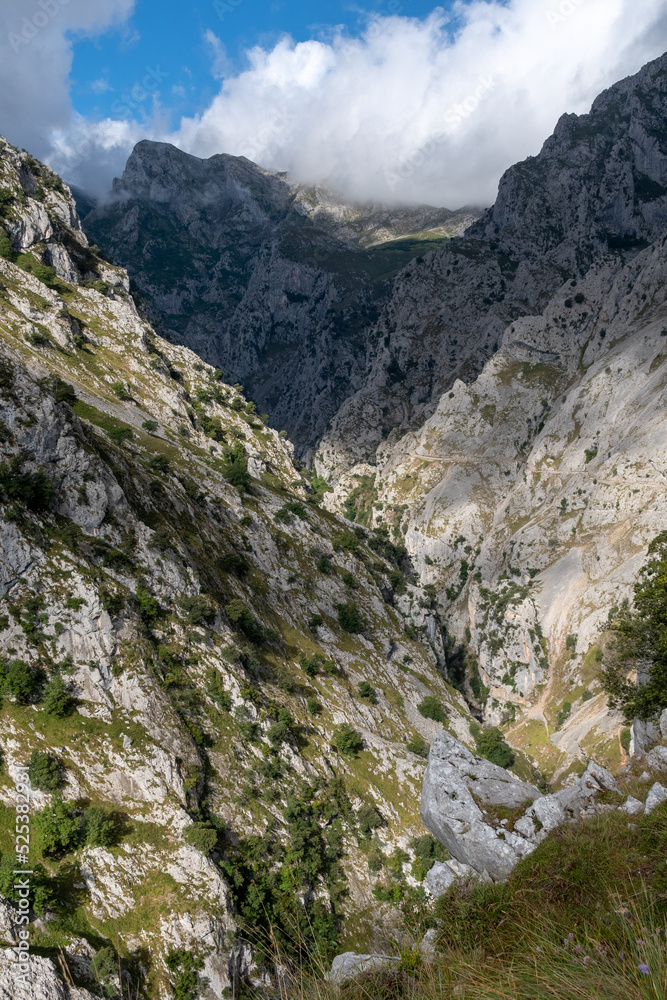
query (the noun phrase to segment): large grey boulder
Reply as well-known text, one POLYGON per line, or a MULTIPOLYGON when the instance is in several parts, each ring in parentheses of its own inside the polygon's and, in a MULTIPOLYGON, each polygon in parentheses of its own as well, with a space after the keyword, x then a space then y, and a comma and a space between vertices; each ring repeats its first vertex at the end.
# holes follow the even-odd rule
POLYGON ((93 994, 86 989, 68 985, 60 976, 51 960, 37 955, 30 955, 30 975, 24 979, 15 960, 15 953, 11 948, 0 952, 0 1000, 96 1000, 93 994))
POLYGON ((515 808, 541 798, 541 793, 536 787, 521 781, 502 768, 472 753, 461 743, 443 730, 433 741, 423 783, 421 802, 421 818, 428 830, 446 847, 456 860, 495 880, 506 878, 521 857, 525 854, 523 838, 514 836, 492 823, 492 809, 500 806, 515 808))
POLYGON ((645 805, 645 815, 649 814, 659 805, 667 801, 667 789, 659 783, 656 782, 649 791, 645 805))
POLYGON ((651 771, 667 772, 667 747, 663 746, 655 746, 648 754, 648 766, 651 771))
POLYGON ((375 954, 359 955, 353 952, 347 952, 336 956, 333 960, 329 976, 331 982, 340 983, 352 978, 360 973, 376 967, 400 962, 400 958, 383 954, 375 954))
POLYGON ((515 825, 514 829, 524 836, 534 838, 540 832, 542 838, 549 832, 565 822, 576 820, 587 814, 593 814, 600 793, 604 791, 620 792, 619 786, 613 776, 604 768, 591 762, 584 774, 570 785, 553 794, 545 796, 532 804, 526 811, 525 815, 515 825))

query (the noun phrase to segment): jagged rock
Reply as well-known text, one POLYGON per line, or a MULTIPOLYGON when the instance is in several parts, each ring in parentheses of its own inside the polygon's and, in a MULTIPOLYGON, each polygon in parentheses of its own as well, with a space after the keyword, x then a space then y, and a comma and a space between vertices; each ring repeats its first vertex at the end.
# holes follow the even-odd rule
POLYGON ((528 827, 533 819, 537 820, 535 834, 539 828, 542 836, 566 821, 575 820, 595 806, 598 797, 601 791, 610 791, 619 792, 618 784, 611 774, 604 768, 591 762, 582 776, 558 792, 540 798, 527 809, 524 817, 515 824, 515 829, 524 835, 533 836, 528 827))
POLYGON ((419 945, 419 950, 423 960, 426 964, 431 964, 436 961, 438 954, 436 945, 439 933, 435 927, 427 930, 419 945))
POLYGON ((51 960, 35 955, 30 955, 30 976, 24 980, 15 961, 15 953, 8 949, 0 952, 0 1000, 96 1000, 95 996, 86 989, 67 985, 58 973, 51 960))
POLYGON ((644 804, 639 800, 629 795, 624 804, 621 806, 621 810, 631 816, 640 815, 644 810, 644 804))
POLYGON ((664 709, 660 716, 659 725, 661 736, 667 740, 667 709, 664 709))
POLYGON ((656 746, 648 752, 647 762, 651 771, 656 771, 663 772, 667 771, 667 747, 663 746, 656 746))
POLYGON ((340 983, 352 978, 362 972, 380 966, 399 962, 401 958, 382 954, 359 955, 353 952, 347 952, 334 957, 328 977, 331 982, 340 983))
POLYGON ((474 869, 468 865, 459 862, 455 860, 443 862, 436 862, 428 872, 425 879, 427 887, 432 896, 437 897, 443 895, 450 886, 456 881, 460 879, 464 879, 468 876, 473 873, 474 869))
POLYGON ((457 739, 442 731, 432 743, 422 789, 421 816, 425 826, 444 844, 455 859, 494 879, 504 879, 519 860, 521 845, 512 845, 499 836, 499 832, 488 821, 487 810, 499 805, 514 808, 539 798, 541 794, 537 788, 519 780, 504 769, 471 753, 457 739))
POLYGON ((655 782, 649 791, 645 805, 645 815, 649 814, 658 806, 667 801, 667 788, 657 782, 655 782))
POLYGON ((18 940, 16 934, 17 927, 16 920, 17 913, 11 905, 0 899, 0 942, 10 943, 14 943, 18 940))

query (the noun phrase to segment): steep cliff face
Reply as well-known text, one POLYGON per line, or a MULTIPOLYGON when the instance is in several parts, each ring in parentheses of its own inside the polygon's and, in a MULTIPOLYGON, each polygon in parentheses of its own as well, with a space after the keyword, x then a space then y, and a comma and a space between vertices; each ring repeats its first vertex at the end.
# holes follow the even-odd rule
MULTIPOLYGON (((183 971, 177 962, 198 960, 217 998, 262 962, 263 931, 282 929, 287 950, 295 920, 308 947, 330 955, 338 940, 363 941, 373 934, 378 907, 371 890, 392 857, 403 880, 416 857, 412 839, 423 835, 417 808, 426 748, 438 727, 431 705, 461 739, 469 739, 467 705, 437 669, 444 655, 441 632, 428 595, 415 585, 406 553, 385 535, 352 526, 319 506, 319 493, 294 467, 292 445, 259 420, 253 405, 189 350, 161 340, 134 308, 126 272, 103 261, 82 234, 68 189, 43 166, 3 142, 0 152, 0 510, 0 674, 2 731, 0 797, 6 816, 13 814, 17 768, 38 753, 32 797, 32 863, 40 872, 47 896, 32 901, 48 918, 33 925, 33 946, 43 948, 45 983, 55 976, 61 996, 83 996, 97 974, 113 978, 116 948, 126 973, 152 997, 167 996, 183 971)), ((12 862, 11 825, 6 822, 0 840, 0 873, 12 862)), ((3 957, 0 988, 18 988, 3 957)))
POLYGON ((348 206, 317 188, 303 189, 243 158, 221 155, 203 161, 164 143, 139 142, 108 202, 93 211, 85 220, 86 231, 118 262, 128 267, 160 332, 174 342, 184 344, 243 383, 277 427, 285 427, 300 450, 311 449, 344 399, 362 385, 367 362, 368 331, 390 291, 392 275, 413 257, 443 242, 475 219, 475 214, 424 208, 391 212, 378 206, 348 206))
POLYGON ((580 279, 595 262, 611 253, 619 259, 642 249, 664 232, 667 218, 667 55, 601 94, 587 116, 564 115, 539 155, 510 168, 501 180, 496 204, 460 238, 408 265, 395 279, 392 295, 371 335, 370 364, 363 388, 343 404, 322 439, 316 458, 317 466, 334 477, 353 462, 371 458, 383 439, 396 440, 400 432, 416 426, 433 411, 439 397, 459 379, 470 383, 498 347, 504 329, 513 319, 540 314, 564 281, 580 279))

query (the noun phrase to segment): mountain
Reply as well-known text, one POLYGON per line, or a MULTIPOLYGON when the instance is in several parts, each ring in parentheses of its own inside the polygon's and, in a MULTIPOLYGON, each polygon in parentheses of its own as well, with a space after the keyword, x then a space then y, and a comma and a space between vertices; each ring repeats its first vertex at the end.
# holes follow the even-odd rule
MULTIPOLYGON (((437 850, 419 820, 419 796, 428 743, 446 717, 462 739, 469 739, 467 703, 442 677, 443 640, 429 594, 416 586, 404 548, 321 507, 322 483, 311 484, 295 467, 293 446, 257 416, 255 405, 191 350, 162 340, 135 308, 126 271, 105 261, 83 235, 69 189, 48 168, 3 141, 0 145, 0 633, 1 803, 8 816, 15 804, 15 784, 28 764, 32 786, 31 849, 33 918, 32 947, 38 949, 43 995, 55 995, 56 971, 90 990, 96 974, 112 996, 118 952, 134 993, 162 996, 182 984, 199 952, 215 998, 261 969, 272 932, 288 957, 331 956, 373 936, 379 904, 372 893, 385 864, 419 868, 419 856, 437 850)), ((16 940, 15 853, 7 823, 0 844, 0 933, 8 944, 16 940)), ((15 967, 0 952, 0 991, 17 996, 15 967)))
POLYGON ((203 161, 166 144, 143 141, 136 146, 109 198, 84 218, 85 230, 116 262, 127 267, 159 332, 175 343, 184 344, 246 386, 275 427, 287 429, 299 452, 308 455, 345 398, 362 386, 367 360, 367 333, 391 291, 393 275, 411 259, 442 243, 476 219, 478 213, 419 208, 390 211, 380 206, 350 206, 320 188, 303 188, 240 157, 219 155, 203 161))
MULTIPOLYGON (((559 776, 590 756, 619 763, 624 757, 621 716, 609 712, 599 679, 600 668, 611 654, 605 628, 610 613, 630 599, 650 542, 665 526, 664 479, 666 474, 664 361, 667 318, 664 239, 667 232, 667 56, 602 94, 585 117, 565 116, 538 156, 510 169, 501 181, 498 203, 458 241, 426 258, 421 270, 440 275, 462 246, 491 247, 518 264, 512 281, 513 295, 554 292, 542 306, 508 324, 498 337, 497 350, 476 378, 459 379, 435 402, 428 420, 407 434, 390 436, 367 462, 344 472, 327 503, 370 526, 387 525, 406 545, 423 584, 433 587, 439 612, 481 679, 473 692, 488 722, 504 723, 511 742, 538 756, 548 775, 559 776)), ((316 463, 325 476, 342 467, 362 441, 378 440, 383 426, 373 420, 373 400, 383 398, 373 385, 347 402, 321 446, 316 463)), ((407 306, 398 279, 393 294, 402 317, 413 303, 418 328, 417 290, 407 306)), ((434 285, 421 285, 422 313, 435 306, 434 285)), ((394 317, 405 352, 413 349, 415 337, 394 317)), ((637 750, 647 743, 644 726, 634 723, 637 750)), ((474 295, 469 275, 458 288, 474 295)))

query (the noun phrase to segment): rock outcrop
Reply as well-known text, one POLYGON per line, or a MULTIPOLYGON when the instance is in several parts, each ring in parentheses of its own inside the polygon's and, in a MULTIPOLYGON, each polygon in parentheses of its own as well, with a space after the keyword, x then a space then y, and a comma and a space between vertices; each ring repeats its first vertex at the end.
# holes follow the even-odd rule
MULTIPOLYGON (((448 733, 441 733, 432 743, 421 796, 421 814, 424 824, 460 863, 495 881, 503 881, 522 858, 528 855, 555 827, 596 813, 601 792, 619 792, 618 783, 607 770, 591 762, 583 775, 556 793, 546 795, 502 768, 473 754, 448 733)), ((429 888, 434 895, 439 895, 453 883, 456 873, 442 877, 446 861, 432 873, 429 888)), ((458 877, 465 877, 466 873, 459 870, 458 877)))

